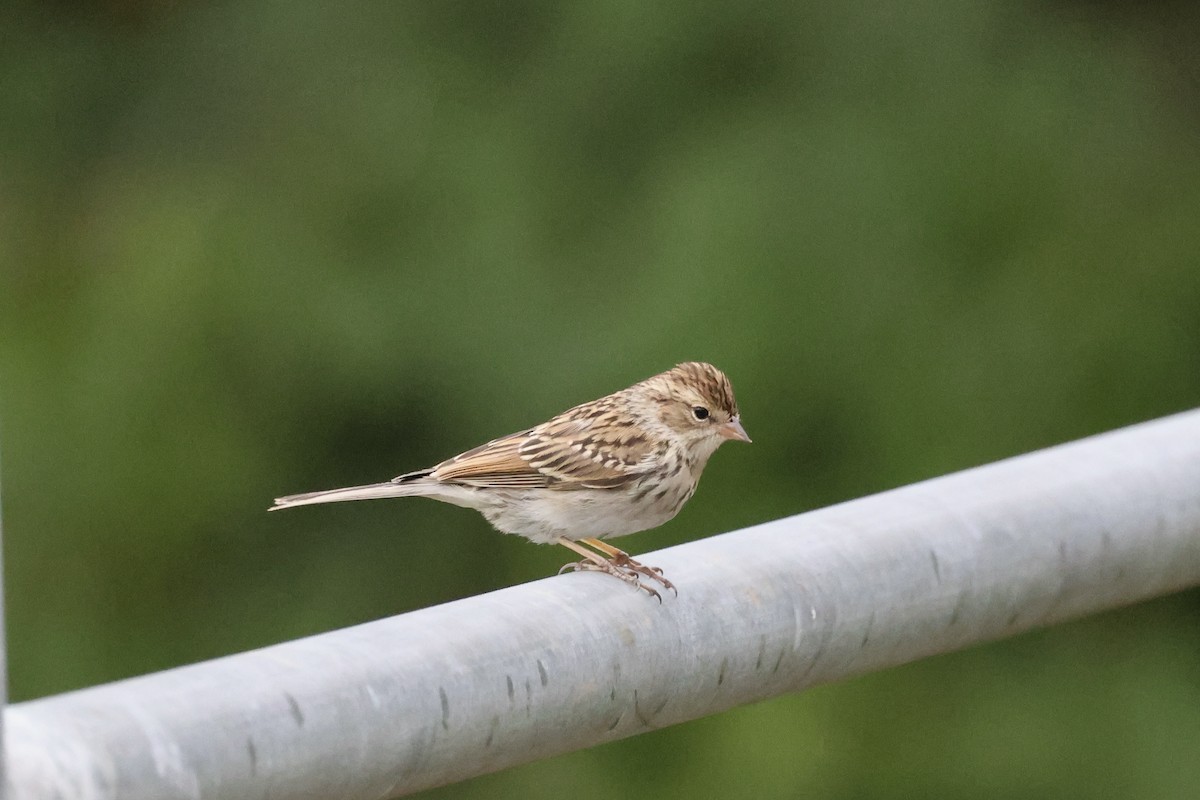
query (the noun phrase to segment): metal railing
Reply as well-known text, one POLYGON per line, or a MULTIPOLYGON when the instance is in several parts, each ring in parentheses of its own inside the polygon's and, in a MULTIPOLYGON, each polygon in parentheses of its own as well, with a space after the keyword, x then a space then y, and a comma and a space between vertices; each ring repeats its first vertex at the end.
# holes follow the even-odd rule
POLYGON ((12 706, 7 713, 9 791, 12 799, 379 798, 396 796, 716 713, 729 708, 1043 626, 1200 584, 1200 411, 1193 411, 786 519, 656 552, 644 559, 663 568, 680 590, 660 603, 604 575, 570 574, 230 657, 12 706))

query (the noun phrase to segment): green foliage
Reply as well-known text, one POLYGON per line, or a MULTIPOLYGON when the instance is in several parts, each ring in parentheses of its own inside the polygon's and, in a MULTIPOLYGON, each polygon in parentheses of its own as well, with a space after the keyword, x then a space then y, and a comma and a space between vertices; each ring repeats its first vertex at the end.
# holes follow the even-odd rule
MULTIPOLYGON (((274 495, 390 478, 692 358, 711 360, 731 374, 755 445, 718 453, 697 496, 674 523, 626 542, 640 552, 823 505, 1197 405, 1200 394, 1200 170, 1194 88, 1177 81, 1170 44, 1195 35, 1195 21, 1102 13, 1092 6, 930 3, 858 8, 835 3, 579 3, 276 4, 10 4, 0 15, 0 399, 12 694, 19 700, 212 657, 549 575, 568 555, 492 533, 476 515, 426 502, 394 501, 265 514, 274 495)), ((1190 796, 1196 784, 1196 604, 1185 596, 858 680, 431 793, 437 797, 663 796, 862 797, 1190 796)))

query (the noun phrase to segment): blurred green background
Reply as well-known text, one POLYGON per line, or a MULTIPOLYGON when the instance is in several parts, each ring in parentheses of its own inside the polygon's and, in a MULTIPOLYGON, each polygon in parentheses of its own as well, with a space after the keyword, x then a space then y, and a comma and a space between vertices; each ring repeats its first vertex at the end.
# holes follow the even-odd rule
MULTIPOLYGON (((113 1, 4 4, 0 17, 0 433, 3 442, 6 586, 13 698, 27 699, 299 637, 546 576, 569 554, 493 533, 476 514, 424 501, 378 502, 266 514, 274 495, 387 479, 693 358, 713 361, 731 374, 754 445, 721 450, 696 497, 673 523, 624 542, 641 553, 1200 405, 1200 14, 1188 3, 628 3, 465 2, 304 4, 113 1)), ((1194 797, 1200 777, 1200 608, 1193 592, 433 791, 434 798, 790 797, 1194 797)))

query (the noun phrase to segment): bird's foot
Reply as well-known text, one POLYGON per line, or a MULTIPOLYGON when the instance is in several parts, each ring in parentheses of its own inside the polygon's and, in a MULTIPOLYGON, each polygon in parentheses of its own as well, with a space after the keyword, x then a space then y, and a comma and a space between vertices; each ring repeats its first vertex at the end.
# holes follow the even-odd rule
POLYGON ((678 592, 674 584, 664 577, 663 570, 657 567, 645 565, 635 560, 622 550, 610 560, 618 568, 629 570, 657 582, 664 588, 672 591, 678 597, 678 592))
POLYGON ((601 559, 596 560, 584 559, 580 561, 568 563, 559 570, 559 574, 570 571, 595 571, 611 575, 652 596, 662 604, 662 596, 656 589, 643 583, 639 576, 644 575, 654 578, 668 588, 675 589, 659 575, 652 572, 650 568, 645 567, 630 559, 631 564, 619 564, 615 560, 601 559))

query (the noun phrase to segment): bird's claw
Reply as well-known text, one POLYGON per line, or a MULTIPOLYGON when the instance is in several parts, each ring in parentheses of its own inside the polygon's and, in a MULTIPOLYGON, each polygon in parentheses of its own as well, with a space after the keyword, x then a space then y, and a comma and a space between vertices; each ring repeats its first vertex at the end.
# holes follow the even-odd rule
POLYGON ((646 576, 658 582, 665 588, 671 589, 677 597, 678 593, 673 584, 662 576, 662 570, 645 566, 626 556, 600 562, 587 559, 566 564, 558 571, 560 575, 569 571, 595 571, 611 575, 651 595, 661 603, 662 595, 654 588, 642 582, 639 576, 646 576))
POLYGON ((635 560, 626 553, 622 552, 614 558, 612 563, 619 568, 626 569, 655 581, 678 596, 678 591, 672 582, 665 578, 662 568, 645 565, 635 560))

